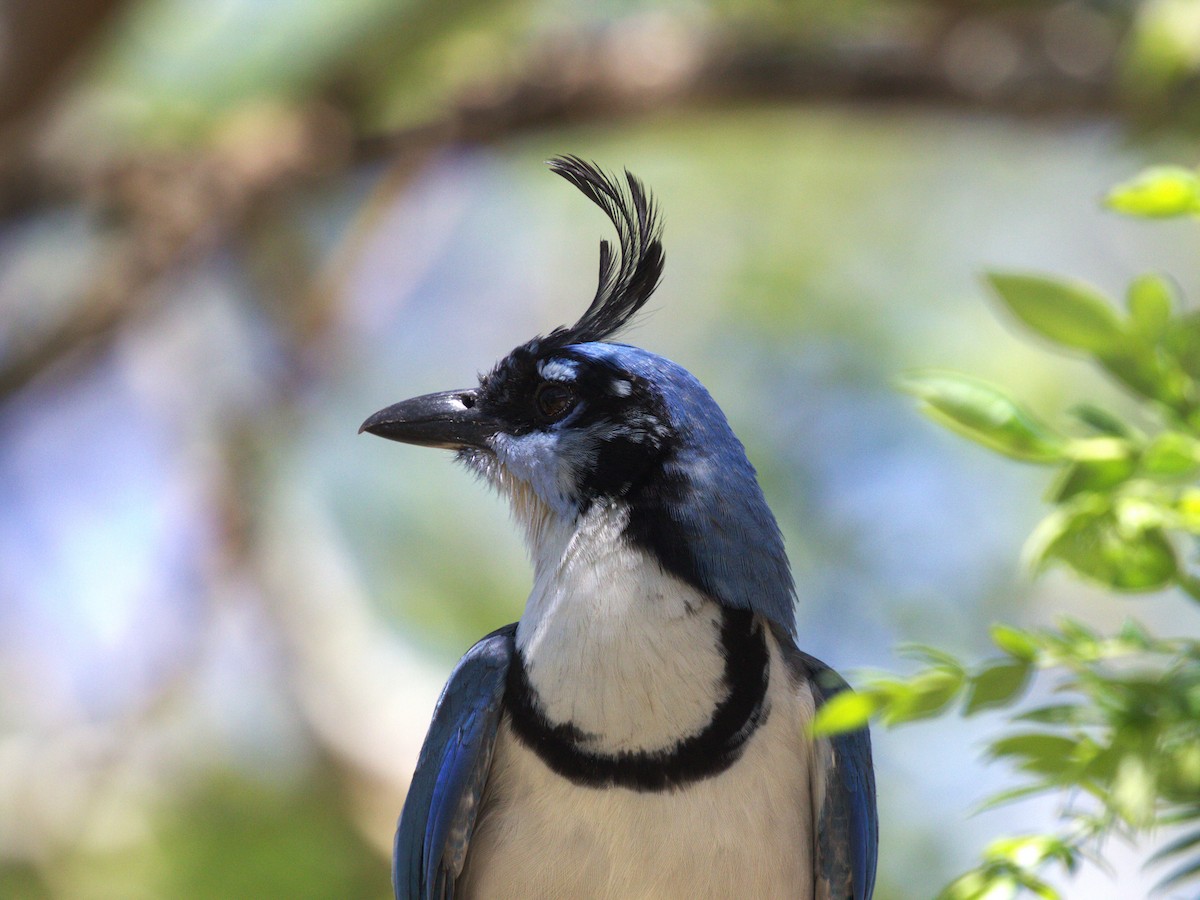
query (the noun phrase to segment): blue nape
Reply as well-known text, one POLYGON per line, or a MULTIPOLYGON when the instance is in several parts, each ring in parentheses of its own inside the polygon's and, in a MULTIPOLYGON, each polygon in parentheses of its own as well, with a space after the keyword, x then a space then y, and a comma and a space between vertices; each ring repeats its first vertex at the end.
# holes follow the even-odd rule
POLYGON ((756 472, 719 406, 706 389, 689 371, 664 357, 630 345, 611 343, 589 343, 570 346, 569 351, 634 375, 653 387, 665 406, 678 439, 673 454, 664 464, 662 489, 651 498, 667 522, 654 521, 646 540, 670 542, 655 549, 670 571, 669 554, 686 554, 686 559, 678 560, 679 574, 728 607, 752 610, 791 636, 795 636, 794 585, 779 528, 758 484, 756 472))

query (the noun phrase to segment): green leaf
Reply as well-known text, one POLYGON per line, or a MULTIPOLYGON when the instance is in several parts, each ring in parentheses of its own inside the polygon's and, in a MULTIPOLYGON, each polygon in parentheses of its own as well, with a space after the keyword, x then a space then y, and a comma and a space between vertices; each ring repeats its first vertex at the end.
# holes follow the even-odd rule
MULTIPOLYGON (((1049 515, 1040 523, 1027 543, 1026 555, 1039 568, 1056 559, 1065 563, 1084 577, 1121 591, 1147 591, 1164 587, 1173 580, 1178 570, 1174 550, 1163 529, 1143 516, 1123 515, 1119 518, 1106 499, 1097 494, 1082 494, 1049 515)), ((1144 512, 1146 503, 1135 507, 1144 512)))
POLYGON ((1075 441, 1068 446, 1067 453, 1072 460, 1071 464, 1065 468, 1049 492, 1052 502, 1061 503, 1080 493, 1088 491, 1099 492, 1108 490, 1130 478, 1137 471, 1136 448, 1123 439, 1108 437, 1099 437, 1075 441))
POLYGON ((981 381, 953 373, 925 372, 910 374, 901 380, 900 388, 922 400, 924 411, 941 424, 991 449, 1019 460, 1044 463, 1062 460, 1065 439, 1040 421, 1000 390, 981 381))
POLYGON ((1126 480, 1136 471, 1131 461, 1123 463, 1102 463, 1074 462, 1064 468, 1052 484, 1046 498, 1054 503, 1062 503, 1071 499, 1084 492, 1095 492, 1108 490, 1126 480))
POLYGON ((1081 574, 1099 581, 1121 591, 1149 591, 1165 587, 1175 576, 1177 565, 1174 550, 1164 531, 1159 528, 1147 529, 1134 538, 1121 538, 1105 525, 1099 525, 1092 533, 1074 536, 1058 545, 1054 552, 1081 574))
POLYGON ((1131 346, 1124 350, 1100 355, 1099 360, 1104 369, 1115 378, 1136 393, 1148 399, 1160 402, 1172 408, 1179 407, 1184 388, 1181 383, 1182 373, 1178 366, 1170 364, 1161 354, 1146 346, 1131 346))
POLYGON ((1171 282, 1157 274, 1145 274, 1134 280, 1127 290, 1126 301, 1135 330, 1140 334, 1150 339, 1156 339, 1163 331, 1171 318, 1172 312, 1176 304, 1175 288, 1171 282))
POLYGON ((1189 478, 1200 472, 1200 441, 1186 434, 1169 431, 1160 434, 1147 446, 1142 455, 1139 468, 1143 474, 1164 478, 1189 478))
POLYGON ((1079 705, 1067 703, 1046 705, 1023 712, 1017 719, 1037 724, 1060 725, 1075 725, 1087 723, 1092 724, 1096 716, 1089 708, 1079 705))
POLYGON ((1200 380, 1200 312, 1191 312, 1170 321, 1163 339, 1163 346, 1177 361, 1183 372, 1193 380, 1200 380))
POLYGON ((938 895, 937 900, 1012 900, 1017 896, 1018 884, 1014 876, 1009 872, 988 867, 968 871, 949 885, 938 895))
POLYGON ((1126 618, 1123 622, 1117 636, 1120 641, 1136 649, 1145 651, 1150 649, 1155 643, 1154 639, 1144 626, 1136 620, 1131 618, 1126 618))
POLYGON ((1028 274, 993 272, 987 275, 988 282, 1013 314, 1035 332, 1062 346, 1101 355, 1118 351, 1125 342, 1125 330, 1116 312, 1104 296, 1089 286, 1081 283, 1028 274))
POLYGON ((1154 818, 1154 808, 1157 795, 1156 779, 1153 770, 1146 760, 1138 755, 1126 755, 1119 763, 1110 796, 1111 807, 1117 812, 1132 826, 1141 828, 1150 826, 1154 818))
POLYGON ((959 671, 963 671, 963 665, 954 655, 935 647, 918 643, 907 643, 897 646, 896 651, 900 656, 918 661, 928 665, 941 667, 959 671))
POLYGON ((1071 407, 1068 412, 1085 425, 1102 435, 1130 440, 1137 440, 1140 435, 1138 431, 1111 413, 1093 405, 1084 403, 1071 407))
POLYGON ((1109 192, 1104 201, 1107 206, 1115 211, 1129 215, 1152 218, 1171 217, 1192 214, 1200 210, 1200 178, 1194 170, 1176 166, 1155 166, 1147 169, 1131 180, 1118 185, 1109 192))
POLYGON ((987 858, 1007 860, 1022 869, 1034 869, 1049 860, 1055 860, 1072 870, 1076 863, 1077 853, 1074 847, 1055 835, 1041 834, 1032 834, 999 838, 990 843, 985 850, 987 858))
POLYGON ((1090 527, 1095 519, 1110 513, 1111 504, 1108 498, 1085 492, 1072 498, 1051 512, 1040 521, 1027 540, 1023 552, 1026 563, 1037 572, 1043 569, 1053 560, 1053 550, 1058 543, 1071 533, 1090 527))
POLYGON ((1017 876, 1022 888, 1045 900, 1061 900, 1062 895, 1050 884, 1030 873, 1025 872, 1017 876))
POLYGON ((990 666, 971 678, 970 689, 964 713, 970 715, 982 710, 1011 704, 1023 693, 1029 681, 1032 666, 1029 660, 999 662, 990 666))
POLYGON ((1062 638, 1071 646, 1077 650, 1081 647, 1093 648, 1101 641, 1099 633, 1078 620, 1068 616, 1059 617, 1057 624, 1062 638))
MULTIPOLYGON (((1195 728, 1191 728, 1187 733, 1188 743, 1166 754, 1164 758, 1164 768, 1171 787, 1192 797, 1200 793, 1200 746, 1196 742, 1195 728)), ((1192 688, 1187 703, 1188 708, 1188 720, 1193 723, 1200 719, 1200 698, 1192 688)), ((1196 818, 1200 818, 1200 809, 1196 810, 1196 818)))
POLYGON ((997 623, 991 627, 990 632, 993 642, 1002 650, 1017 659, 1031 661, 1035 660, 1039 651, 1039 647, 1033 636, 1023 630, 1003 624, 997 623))
POLYGON ((1041 732, 1012 735, 998 739, 989 746, 988 755, 993 759, 1010 758, 1027 771, 1053 777, 1060 775, 1072 760, 1077 747, 1077 742, 1067 737, 1041 732))
POLYGON ((892 696, 882 710, 882 719, 886 725, 890 726, 932 716, 944 709, 958 694, 965 680, 964 674, 960 669, 938 667, 921 671, 903 683, 905 688, 892 696))
POLYGON ((814 734, 827 736, 855 730, 867 724, 871 716, 880 706, 881 698, 867 691, 860 692, 845 690, 826 701, 817 712, 812 727, 814 734))

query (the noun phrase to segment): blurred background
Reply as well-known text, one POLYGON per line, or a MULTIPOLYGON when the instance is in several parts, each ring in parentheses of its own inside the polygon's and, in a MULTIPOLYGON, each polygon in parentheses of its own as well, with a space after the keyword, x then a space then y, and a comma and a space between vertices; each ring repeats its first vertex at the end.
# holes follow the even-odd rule
MULTIPOLYGON (((1055 575, 1032 583, 1020 565, 1020 545, 1039 515, 1045 473, 1000 460, 927 424, 891 383, 911 367, 946 366, 1005 383, 1049 419, 1083 396, 1129 408, 1082 364, 1021 340, 985 296, 977 275, 988 265, 1075 274, 1115 294, 1140 271, 1169 271, 1191 297, 1200 289, 1195 225, 1123 221, 1098 208, 1103 191, 1151 162, 1195 163, 1200 109, 1200 4, 1191 0, 1031 2, 1019 0, 683 0, 651 4, 634 0, 11 0, 0 6, 0 898, 387 898, 391 833, 433 704, 453 663, 477 637, 519 616, 531 577, 503 505, 442 454, 355 435, 366 414, 412 394, 468 385, 517 343, 575 318, 592 295, 603 215, 541 164, 565 152, 640 174, 666 213, 667 278, 630 340, 678 360, 706 382, 746 444, 785 533, 799 586, 802 646, 843 671, 905 668, 897 643, 929 641, 971 657, 985 652, 990 621, 1044 622, 1066 612, 1106 626, 1129 614, 1168 619, 1175 633, 1200 630, 1194 605, 1112 599, 1055 575)), ((1002 830, 1030 830, 1055 814, 1044 802, 974 814, 977 801, 1013 776, 978 759, 993 722, 985 716, 875 732, 882 824, 880 900, 929 898, 1002 830)), ((1136 848, 1111 847, 1115 877, 1088 869, 1068 895, 1100 900, 1144 895, 1136 848)))

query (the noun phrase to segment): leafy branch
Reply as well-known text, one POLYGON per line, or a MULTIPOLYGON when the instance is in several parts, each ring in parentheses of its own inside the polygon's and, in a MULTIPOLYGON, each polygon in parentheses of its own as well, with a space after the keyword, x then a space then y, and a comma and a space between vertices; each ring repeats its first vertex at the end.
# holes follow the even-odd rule
MULTIPOLYGON (((987 749, 987 757, 1011 764, 1023 779, 1017 786, 986 799, 985 808, 1040 794, 1062 797, 1057 832, 1000 838, 987 847, 981 863, 942 890, 942 900, 996 900, 1025 893, 1049 899, 1061 896, 1045 875, 1055 867, 1071 875, 1085 858, 1104 865, 1098 851, 1111 836, 1132 840, 1167 827, 1180 834, 1147 861, 1172 864, 1159 889, 1200 881, 1200 640, 1156 636, 1130 618, 1116 634, 1104 634, 1079 621, 1064 619, 1051 629, 1029 630, 998 624, 991 629, 998 656, 971 668, 933 646, 906 648, 923 666, 912 676, 871 675, 857 693, 839 695, 823 708, 814 727, 824 734, 859 727, 873 717, 890 726, 959 710, 967 716, 989 709, 1011 709, 1006 729, 987 749), (1021 702, 1038 672, 1054 700, 1031 707, 1021 702)), ((1150 592, 1174 587, 1200 602, 1200 577, 1193 565, 1200 521, 1200 315, 1184 309, 1172 282, 1156 274, 1141 275, 1128 286, 1123 311, 1088 284, 1040 275, 996 272, 986 276, 991 289, 1020 324, 1057 349, 1085 356, 1136 399, 1143 428, 1091 403, 1074 407, 1063 430, 1042 421, 1001 388, 955 373, 921 371, 901 382, 935 421, 990 449, 1017 460, 1056 468, 1047 498, 1053 507, 1027 541, 1025 556, 1035 571, 1060 564, 1087 580, 1119 592, 1150 592)), ((1144 218, 1200 215, 1200 173, 1183 168, 1157 167, 1114 189, 1105 200, 1109 209, 1144 218)))

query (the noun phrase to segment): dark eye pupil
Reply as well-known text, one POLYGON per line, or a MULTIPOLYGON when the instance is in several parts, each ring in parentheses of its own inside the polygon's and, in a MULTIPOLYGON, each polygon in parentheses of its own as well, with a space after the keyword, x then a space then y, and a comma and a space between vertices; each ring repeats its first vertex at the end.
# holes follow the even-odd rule
POLYGON ((552 421, 560 419, 570 410, 574 403, 574 396, 570 388, 558 383, 544 383, 538 388, 535 398, 537 409, 540 415, 552 421))

